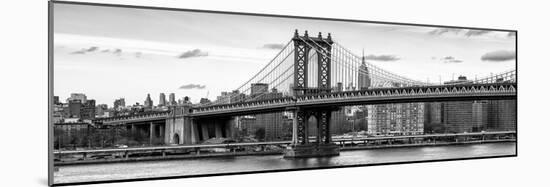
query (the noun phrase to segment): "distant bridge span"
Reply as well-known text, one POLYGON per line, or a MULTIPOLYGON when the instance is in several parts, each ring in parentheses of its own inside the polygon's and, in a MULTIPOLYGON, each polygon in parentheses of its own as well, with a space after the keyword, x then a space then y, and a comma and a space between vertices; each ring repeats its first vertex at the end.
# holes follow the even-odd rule
POLYGON ((239 103, 195 108, 186 116, 197 118, 206 118, 224 116, 228 116, 245 115, 289 110, 296 107, 307 108, 348 106, 353 105, 381 104, 388 103, 400 103, 423 102, 446 101, 482 100, 505 99, 516 99, 516 83, 492 83, 490 84, 441 85, 435 86, 388 88, 369 89, 358 91, 334 92, 322 94, 308 95, 299 96, 295 98, 287 97, 278 99, 239 103))

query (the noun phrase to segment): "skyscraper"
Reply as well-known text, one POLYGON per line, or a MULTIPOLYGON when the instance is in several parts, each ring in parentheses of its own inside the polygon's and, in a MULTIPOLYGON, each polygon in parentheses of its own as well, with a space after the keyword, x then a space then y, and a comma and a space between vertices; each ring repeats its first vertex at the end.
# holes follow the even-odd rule
POLYGON ((150 94, 147 94, 146 101, 145 99, 144 104, 145 108, 147 108, 151 109, 153 105, 153 102, 150 97, 150 94))
POLYGON ((158 105, 159 107, 164 106, 166 106, 166 98, 164 93, 160 93, 159 99, 159 103, 158 105))
POLYGON ((515 130, 516 126, 517 104, 515 100, 489 100, 488 103, 488 126, 486 130, 491 131, 515 130))
POLYGON ((424 122, 424 132, 427 133, 441 133, 445 132, 445 130, 443 124, 443 107, 444 103, 442 102, 432 102, 428 103, 425 103, 424 122))
POLYGON ((473 101, 453 101, 444 103, 443 108, 443 123, 445 128, 445 132, 449 133, 453 133, 472 132, 473 128, 473 101))
POLYGON ((472 120, 473 124, 472 131, 474 132, 478 132, 486 129, 488 124, 488 105, 487 101, 475 101, 472 105, 472 120))
POLYGON ((386 135, 390 134, 397 135, 403 135, 424 134, 424 103, 404 103, 402 104, 390 104, 368 105, 367 108, 368 111, 367 116, 367 132, 370 134, 386 135))
POLYGON ((368 89, 371 85, 371 80, 368 68, 367 69, 365 58, 363 53, 362 59, 362 63, 359 67, 358 76, 358 84, 359 90, 361 90, 368 89))
POLYGON ((175 97, 175 93, 170 93, 169 97, 169 101, 168 105, 177 105, 177 103, 175 97))
POLYGON ((261 114, 255 115, 256 120, 255 122, 257 126, 266 128, 265 129, 265 140, 267 141, 271 141, 280 140, 283 136, 283 122, 284 120, 282 112, 279 112, 275 113, 271 113, 261 114))

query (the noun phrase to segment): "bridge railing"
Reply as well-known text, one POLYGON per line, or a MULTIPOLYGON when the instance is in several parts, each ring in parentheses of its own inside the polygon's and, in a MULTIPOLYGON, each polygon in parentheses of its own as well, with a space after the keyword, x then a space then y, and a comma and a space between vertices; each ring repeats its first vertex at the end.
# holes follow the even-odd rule
POLYGON ((356 91, 336 92, 313 94, 309 94, 292 97, 286 97, 282 100, 277 99, 271 100, 265 100, 243 103, 220 105, 198 108, 194 110, 192 115, 207 115, 210 113, 230 113, 239 110, 248 110, 253 111, 261 107, 268 108, 277 104, 283 103, 290 108, 290 104, 297 106, 313 105, 320 104, 330 104, 339 105, 360 102, 363 97, 369 102, 373 102, 376 100, 384 99, 388 100, 393 98, 410 99, 414 102, 414 99, 420 99, 424 98, 433 100, 433 98, 442 97, 446 98, 451 97, 474 97, 478 96, 511 97, 515 96, 516 90, 515 83, 488 83, 490 84, 450 85, 437 85, 420 87, 420 86, 403 87, 395 88, 374 88, 356 91))

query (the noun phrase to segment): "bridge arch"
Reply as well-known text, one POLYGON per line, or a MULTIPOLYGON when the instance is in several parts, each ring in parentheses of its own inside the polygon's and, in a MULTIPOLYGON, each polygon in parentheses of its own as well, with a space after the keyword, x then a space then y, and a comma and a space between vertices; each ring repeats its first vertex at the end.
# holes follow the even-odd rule
POLYGON ((312 136, 316 137, 319 136, 318 131, 318 120, 317 116, 313 115, 309 115, 307 118, 307 126, 306 124, 307 131, 306 136, 307 134, 308 138, 312 136))
POLYGON ((171 141, 175 144, 180 144, 180 137, 178 133, 175 133, 173 136, 173 141, 171 141))

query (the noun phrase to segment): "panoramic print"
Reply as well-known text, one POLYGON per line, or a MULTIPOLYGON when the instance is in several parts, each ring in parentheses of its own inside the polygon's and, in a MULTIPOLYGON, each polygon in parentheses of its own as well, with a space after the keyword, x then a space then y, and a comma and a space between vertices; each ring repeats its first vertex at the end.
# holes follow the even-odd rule
POLYGON ((50 23, 52 27, 53 83, 51 111, 53 179, 54 184, 80 183, 170 177, 179 177, 350 166, 356 166, 510 156, 516 156, 517 126, 516 31, 463 28, 319 19, 181 10, 90 5, 53 2, 50 23))

